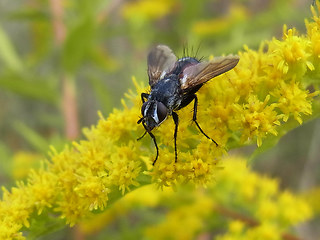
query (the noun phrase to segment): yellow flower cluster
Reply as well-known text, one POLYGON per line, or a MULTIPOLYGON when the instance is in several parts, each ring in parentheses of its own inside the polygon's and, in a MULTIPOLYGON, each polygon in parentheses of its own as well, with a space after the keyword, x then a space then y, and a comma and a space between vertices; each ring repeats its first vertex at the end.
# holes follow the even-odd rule
POLYGON ((290 234, 290 228, 298 223, 305 221, 311 217, 311 208, 302 197, 296 196, 289 192, 279 190, 279 182, 256 173, 247 168, 247 159, 230 157, 225 159, 224 170, 219 172, 216 177, 216 183, 209 186, 205 189, 201 188, 195 189, 189 186, 179 187, 176 191, 166 188, 162 191, 158 191, 154 185, 145 186, 130 193, 117 202, 102 214, 93 216, 81 224, 81 228, 86 236, 106 228, 110 223, 142 206, 148 211, 153 212, 154 220, 145 225, 140 238, 146 237, 150 239, 194 239, 208 232, 216 235, 222 231, 226 233, 216 238, 221 240, 234 239, 281 239, 286 234, 290 234), (166 211, 157 211, 156 209, 166 209, 166 211))
POLYGON ((27 186, 22 182, 18 182, 16 187, 12 188, 10 192, 3 187, 2 189, 3 193, 3 198, 0 204, 0 239, 25 239, 19 231, 22 227, 30 227, 29 219, 31 214, 35 212, 40 215, 44 208, 51 208, 55 203, 58 189, 56 185, 57 177, 53 172, 41 170, 37 173, 33 170, 29 176, 29 180, 27 186))
POLYGON ((247 9, 239 5, 232 5, 228 15, 223 17, 210 19, 206 20, 199 20, 194 23, 193 23, 191 31, 198 36, 208 36, 217 35, 225 32, 229 30, 236 24, 247 19, 249 14, 248 15, 247 9))
POLYGON ((310 190, 303 193, 303 197, 306 202, 311 206, 314 212, 314 215, 320 215, 320 201, 319 203, 320 195, 320 187, 316 187, 311 189, 310 190))
POLYGON ((154 226, 147 227, 145 231, 146 236, 150 239, 181 239, 190 240, 194 238, 199 231, 203 230, 205 224, 204 220, 210 216, 213 212, 213 201, 207 196, 205 196, 199 192, 193 197, 191 204, 183 204, 175 209, 172 210, 165 215, 165 220, 161 222, 154 226))
MULTIPOLYGON (((318 16, 314 12, 314 22, 306 22, 308 31, 307 35, 298 35, 294 29, 285 30, 283 41, 275 40, 263 43, 258 51, 249 50, 246 46, 244 52, 239 52, 240 62, 235 69, 212 80, 199 91, 198 121, 206 133, 219 143, 218 147, 198 132, 195 126, 190 125, 192 117, 192 104, 179 111, 180 121, 177 141, 178 151, 178 162, 174 162, 173 136, 174 126, 171 118, 164 122, 159 128, 154 130, 160 149, 160 157, 153 168, 151 164, 155 156, 155 150, 151 140, 147 136, 139 142, 135 140, 144 133, 143 127, 136 123, 140 116, 141 100, 139 94, 147 89, 135 82, 137 93, 131 91, 127 96, 133 105, 129 108, 123 100, 124 110, 116 110, 106 119, 101 116, 97 125, 83 131, 87 140, 76 142, 59 153, 52 148, 50 159, 42 170, 30 174, 27 185, 21 184, 9 191, 3 189, 3 199, 0 203, 0 239, 16 239, 23 238, 19 231, 23 226, 28 227, 31 214, 36 211, 39 215, 44 209, 55 209, 71 226, 94 210, 106 208, 107 204, 121 197, 123 193, 140 185, 155 183, 160 187, 176 185, 180 183, 190 182, 199 185, 207 185, 215 178, 221 157, 225 153, 227 148, 238 146, 256 141, 259 147, 269 134, 277 135, 279 129, 292 118, 301 123, 304 116, 312 114, 312 100, 319 92, 308 93, 307 86, 314 77, 318 75, 320 70, 319 52, 320 22, 318 16)), ((253 190, 248 188, 248 198, 253 190)))
MULTIPOLYGON (((242 219, 241 224, 238 219, 234 219, 229 222, 229 231, 217 239, 221 240, 234 239, 282 239, 282 237, 289 228, 300 222, 307 221, 312 215, 312 211, 310 207, 302 197, 298 197, 287 191, 280 192, 277 181, 250 171, 246 165, 246 161, 239 161, 239 159, 231 159, 231 161, 227 161, 227 165, 224 171, 220 171, 217 177, 218 181, 215 187, 216 191, 213 192, 213 196, 219 204, 229 203, 235 209, 239 208, 247 214, 244 215, 253 217, 250 221, 242 219), (229 193, 234 196, 231 201, 229 193)), ((223 213, 225 211, 219 211, 223 213)))
POLYGON ((123 16, 127 19, 132 20, 142 19, 143 20, 151 20, 158 19, 170 13, 171 9, 174 4, 174 1, 170 0, 156 0, 152 1, 144 0, 138 0, 140 1, 130 2, 126 3, 123 8, 122 11, 123 16))
POLYGON ((39 168, 39 163, 43 156, 33 153, 23 151, 16 153, 13 157, 12 171, 12 175, 15 180, 20 180, 24 179, 28 176, 30 169, 35 168, 39 168))

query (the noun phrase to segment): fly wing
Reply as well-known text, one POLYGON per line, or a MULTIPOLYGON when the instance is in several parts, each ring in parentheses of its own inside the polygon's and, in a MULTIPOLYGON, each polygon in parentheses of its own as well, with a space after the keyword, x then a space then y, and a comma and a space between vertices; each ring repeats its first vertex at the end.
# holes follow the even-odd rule
POLYGON ((206 82, 213 78, 230 70, 236 66, 239 61, 239 57, 237 56, 230 55, 225 57, 215 57, 212 61, 208 62, 203 62, 187 67, 183 71, 181 79, 180 77, 181 89, 183 90, 187 90, 197 86, 206 82))
POLYGON ((177 59, 170 48, 168 46, 164 45, 158 45, 152 49, 148 55, 147 61, 148 67, 149 85, 152 87, 156 82, 162 78, 174 68, 177 59))

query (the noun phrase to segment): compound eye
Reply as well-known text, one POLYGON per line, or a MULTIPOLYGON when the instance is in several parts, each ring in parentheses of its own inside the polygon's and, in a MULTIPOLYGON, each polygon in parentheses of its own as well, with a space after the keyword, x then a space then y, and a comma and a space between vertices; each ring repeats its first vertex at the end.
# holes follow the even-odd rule
POLYGON ((157 102, 157 113, 159 121, 159 123, 160 123, 165 120, 168 114, 168 110, 166 106, 162 103, 161 102, 157 102))
POLYGON ((146 116, 144 114, 147 103, 148 102, 144 102, 141 108, 141 112, 142 116, 146 116))

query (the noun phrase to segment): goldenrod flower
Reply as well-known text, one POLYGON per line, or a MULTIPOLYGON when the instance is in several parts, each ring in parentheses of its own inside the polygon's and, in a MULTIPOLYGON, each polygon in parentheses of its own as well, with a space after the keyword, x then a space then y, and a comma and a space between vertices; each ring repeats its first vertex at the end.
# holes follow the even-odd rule
MULTIPOLYGON (((312 114, 313 97, 319 94, 318 90, 311 94, 307 88, 309 77, 320 71, 318 42, 319 18, 314 14, 315 22, 307 23, 308 35, 298 35, 294 29, 285 29, 283 40, 273 40, 263 43, 257 52, 246 47, 239 53, 240 61, 235 69, 216 78, 204 86, 198 93, 199 102, 198 121, 204 130, 219 143, 219 148, 197 131, 196 127, 189 124, 192 118, 191 105, 179 111, 180 121, 177 141, 179 161, 175 162, 173 143, 173 122, 169 119, 154 131, 159 144, 160 156, 154 167, 150 166, 155 156, 155 150, 150 139, 146 137, 140 141, 135 140, 144 133, 144 129, 136 123, 139 118, 141 105, 139 94, 145 89, 135 79, 136 93, 129 91, 130 108, 122 101, 124 110, 114 110, 107 119, 101 115, 97 125, 83 131, 87 139, 66 147, 63 151, 57 152, 53 147, 46 167, 30 175, 28 185, 20 184, 10 192, 4 189, 3 199, 0 203, 0 232, 2 239, 23 238, 18 231, 24 226, 29 228, 29 218, 34 211, 39 214, 45 209, 53 209, 72 226, 96 209, 104 210, 110 201, 114 201, 127 192, 136 187, 154 182, 158 187, 173 186, 188 182, 197 185, 206 186, 214 179, 220 167, 220 160, 228 148, 240 146, 254 142, 260 146, 268 135, 277 135, 279 131, 285 129, 286 122, 294 119, 301 124, 306 116, 312 114)), ((236 170, 232 175, 239 177, 237 186, 241 186, 239 198, 251 201, 255 196, 258 187, 255 182, 255 176, 247 177, 248 183, 243 185, 243 179, 236 170)), ((296 214, 289 211, 281 213, 283 218, 289 223, 300 220, 296 214)), ((292 204, 290 197, 284 195, 282 201, 286 204, 292 204)), ((272 238, 265 229, 265 225, 260 225, 259 231, 272 238)), ((196 220, 191 231, 195 231, 200 227, 201 223, 196 220)), ((268 213, 259 210, 256 217, 262 217, 268 213)), ((275 191, 271 183, 267 183, 269 192, 275 191)), ((269 218, 279 213, 275 211, 270 213, 269 218)), ((298 204, 299 210, 306 211, 303 206, 298 204)), ((261 196, 267 194, 261 189, 261 196)))
POLYGON ((13 158, 12 174, 14 179, 17 180, 21 180, 27 177, 30 171, 30 169, 39 167, 40 165, 40 160, 44 157, 40 155, 33 153, 21 151, 21 152, 16 153, 13 158))
POLYGON ((192 26, 192 32, 200 36, 206 36, 215 35, 222 32, 225 32, 231 29, 235 24, 240 22, 248 18, 247 8, 246 10, 243 6, 236 5, 232 5, 227 16, 223 17, 210 19, 206 20, 200 20, 195 22, 192 26))
POLYGON ((126 3, 123 8, 122 11, 123 16, 127 19, 136 20, 134 19, 151 20, 161 18, 169 13, 174 3, 172 0, 157 0, 153 1, 143 0, 138 0, 140 1, 130 2, 126 3))
POLYGON ((287 191, 280 191, 279 182, 275 180, 252 171, 247 165, 247 159, 242 158, 226 157, 224 163, 224 170, 217 173, 215 184, 210 184, 205 188, 195 188, 188 185, 179 186, 174 192, 169 188, 164 188, 162 192, 156 188, 155 184, 142 187, 126 195, 103 213, 93 216, 81 223, 81 228, 89 235, 100 230, 106 230, 110 222, 136 211, 142 206, 147 213, 140 217, 144 222, 144 216, 153 216, 151 222, 144 223, 144 229, 137 238, 162 239, 194 239, 208 232, 215 234, 217 228, 219 232, 217 239, 281 239, 284 233, 290 233, 290 228, 296 224, 304 221, 312 217, 310 205, 301 197, 287 191))
MULTIPOLYGON (((240 158, 230 158, 225 161, 226 166, 223 171, 219 171, 217 175, 217 182, 212 191, 213 195, 218 209, 221 204, 226 204, 233 209, 240 208, 242 212, 246 212, 245 218, 230 222, 228 232, 218 237, 219 240, 236 239, 282 239, 283 234, 292 226, 300 222, 306 221, 312 216, 312 212, 311 208, 303 198, 295 195, 287 191, 282 192, 279 190, 278 181, 269 178, 250 171, 247 166, 247 162, 240 158)), ((231 213, 227 216, 233 216, 231 213)))

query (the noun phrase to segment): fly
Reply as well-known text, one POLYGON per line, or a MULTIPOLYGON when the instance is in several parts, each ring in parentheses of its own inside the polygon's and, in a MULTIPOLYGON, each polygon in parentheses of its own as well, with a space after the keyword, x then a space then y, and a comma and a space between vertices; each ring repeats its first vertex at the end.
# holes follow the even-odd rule
POLYGON ((176 112, 194 101, 193 114, 193 120, 200 132, 218 146, 218 143, 207 135, 202 129, 197 121, 197 113, 198 99, 196 93, 202 86, 205 83, 213 78, 234 68, 239 61, 239 57, 231 55, 223 57, 217 57, 208 62, 201 62, 195 58, 191 57, 185 57, 178 59, 167 45, 158 45, 149 52, 147 60, 148 70, 149 84, 151 88, 150 94, 146 93, 141 93, 142 105, 141 110, 142 116, 137 123, 142 124, 146 131, 138 140, 145 136, 147 132, 153 140, 156 150, 156 157, 152 165, 156 164, 159 154, 159 150, 155 137, 151 131, 156 127, 166 120, 168 116, 172 116, 175 125, 174 136, 175 158, 175 162, 177 162, 177 144, 176 144, 179 120, 178 114, 176 112))

